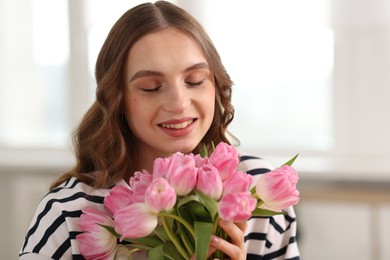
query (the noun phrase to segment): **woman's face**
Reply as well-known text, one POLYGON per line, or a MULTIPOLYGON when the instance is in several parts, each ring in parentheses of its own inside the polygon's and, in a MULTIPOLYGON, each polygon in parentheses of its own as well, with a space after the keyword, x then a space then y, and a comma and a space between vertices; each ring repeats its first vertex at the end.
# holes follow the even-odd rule
POLYGON ((213 119, 215 102, 215 88, 212 74, 208 64, 200 49, 192 39, 177 29, 169 28, 158 32, 146 35, 136 42, 128 54, 125 75, 126 84, 124 99, 125 114, 130 128, 138 140, 137 146, 141 159, 160 157, 178 151, 185 153, 191 152, 199 143, 210 127, 213 119))

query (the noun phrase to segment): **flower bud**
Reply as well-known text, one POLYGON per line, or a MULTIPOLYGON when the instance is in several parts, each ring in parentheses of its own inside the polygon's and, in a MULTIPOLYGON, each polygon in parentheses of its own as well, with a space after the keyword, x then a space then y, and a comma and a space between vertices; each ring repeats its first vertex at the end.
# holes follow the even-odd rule
POLYGON ((226 180, 227 178, 237 170, 237 167, 239 162, 239 158, 237 150, 232 146, 222 142, 217 145, 215 149, 211 155, 209 161, 212 165, 218 169, 220 173, 222 181, 226 180))
POLYGON ((80 245, 79 249, 81 254, 87 259, 110 259, 114 257, 116 252, 117 244, 117 238, 109 231, 100 225, 114 226, 114 222, 111 217, 110 217, 103 212, 95 208, 89 207, 82 209, 83 213, 80 217, 79 226, 84 232, 76 236, 76 240, 78 241, 80 245))
POLYGON ((119 183, 111 189, 109 195, 106 196, 104 200, 104 205, 107 211, 112 215, 114 215, 116 211, 132 203, 132 195, 133 193, 128 186, 124 186, 126 185, 119 183))
POLYGON ((222 181, 219 174, 218 170, 214 167, 210 165, 204 165, 198 169, 198 179, 196 187, 196 189, 200 191, 210 197, 216 200, 219 200, 221 196, 222 192, 222 181))
POLYGON ((172 186, 168 183, 166 179, 162 178, 157 178, 159 179, 154 179, 147 189, 145 193, 145 201, 149 206, 152 210, 158 213, 162 210, 169 210, 175 205, 176 201, 176 195, 175 191, 172 186))
POLYGON ((218 204, 218 211, 221 219, 229 221, 238 222, 246 221, 251 217, 252 211, 256 208, 257 200, 251 196, 250 192, 243 192, 239 193, 232 193, 228 194, 221 199, 218 204))
POLYGON ((193 156, 183 154, 178 152, 174 154, 170 157, 170 160, 166 176, 166 178, 171 186, 175 189, 177 195, 182 196, 186 195, 192 191, 196 187, 197 174, 197 170, 193 156))
POLYGON ((146 203, 134 203, 123 208, 117 211, 114 217, 115 219, 115 231, 119 234, 121 234, 120 240, 127 238, 133 239, 134 238, 139 238, 147 236, 152 233, 158 224, 158 217, 157 213, 153 212, 150 208, 146 203))
POLYGON ((228 177, 223 183, 223 192, 222 196, 224 196, 230 193, 235 192, 245 192, 249 191, 249 188, 252 182, 253 176, 249 174, 242 172, 238 171, 228 177))
POLYGON ((133 192, 132 198, 133 202, 144 202, 144 194, 146 189, 152 181, 153 177, 150 173, 145 170, 141 171, 134 172, 134 177, 133 175, 130 179, 130 186, 133 192))
POLYGON ((296 171, 290 166, 285 165, 261 176, 258 180, 256 184, 256 193, 259 198, 263 201, 262 207, 265 208, 276 211, 280 211, 290 206, 297 204, 299 200, 299 192, 296 187, 299 178, 296 171))

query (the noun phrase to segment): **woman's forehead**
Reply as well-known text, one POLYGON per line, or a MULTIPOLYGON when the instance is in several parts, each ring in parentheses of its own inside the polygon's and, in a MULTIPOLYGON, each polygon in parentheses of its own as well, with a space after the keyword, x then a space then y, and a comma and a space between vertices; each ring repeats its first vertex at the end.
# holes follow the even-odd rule
POLYGON ((177 29, 173 28, 168 28, 163 30, 145 35, 135 43, 129 52, 127 61, 126 72, 134 72, 140 70, 145 70, 158 71, 171 69, 180 70, 184 70, 196 64, 206 64, 208 67, 208 63, 202 51, 192 37, 177 29))

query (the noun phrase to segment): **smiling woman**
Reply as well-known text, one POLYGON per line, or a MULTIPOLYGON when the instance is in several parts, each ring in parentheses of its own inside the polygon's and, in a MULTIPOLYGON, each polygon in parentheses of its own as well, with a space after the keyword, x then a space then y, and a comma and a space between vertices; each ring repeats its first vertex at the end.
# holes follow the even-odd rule
MULTIPOLYGON (((171 0, 198 18, 214 41, 233 80, 233 103, 235 107, 235 119, 228 127, 240 140, 242 149, 278 163, 297 151, 302 152, 296 164, 302 179, 323 187, 323 181, 340 181, 344 184, 334 188, 336 192, 322 192, 337 201, 338 188, 344 187, 345 182, 358 181, 376 189, 372 182, 382 183, 389 180, 390 133, 390 79, 388 71, 390 64, 390 8, 387 0, 335 1, 326 0, 222 1, 196 0, 171 0)), ((71 130, 94 100, 96 82, 94 76, 96 57, 114 21, 126 10, 144 1, 140 0, 125 1, 121 0, 102 1, 90 0, 77 1, 59 0, 1 0, 0 6, 0 165, 2 206, 8 209, 1 214, 1 235, 0 251, 3 259, 13 259, 32 217, 35 205, 46 191, 53 173, 61 172, 73 165, 74 159, 67 144, 71 130)), ((329 245, 346 254, 343 258, 367 259, 370 251, 389 260, 388 233, 389 206, 384 216, 377 211, 370 211, 374 217, 380 218, 386 225, 367 219, 377 232, 369 236, 350 237, 356 226, 367 226, 355 213, 348 215, 333 209, 325 209, 315 201, 314 215, 306 215, 305 205, 301 203, 300 222, 303 230, 300 242, 303 259, 332 259, 332 252, 321 245, 329 245), (334 237, 339 230, 346 230, 339 217, 352 225, 350 231, 334 237), (333 221, 329 219, 329 211, 334 212, 333 221), (381 240, 382 252, 375 241, 381 240), (318 230, 326 235, 318 237, 318 230)), ((176 127, 180 125, 169 122, 164 127, 176 127)), ((377 209, 379 204, 369 202, 377 209)), ((107 137, 107 142, 114 140, 107 137)))
MULTIPOLYGON (((104 210, 104 199, 117 183, 133 183, 139 172, 154 172, 155 160, 162 160, 176 152, 182 153, 193 161, 194 179, 200 170, 195 162, 201 160, 211 168, 211 161, 198 157, 201 150, 209 153, 222 142, 229 146, 227 128, 233 118, 234 110, 231 101, 232 82, 215 47, 201 25, 186 11, 166 1, 139 5, 126 11, 113 26, 106 39, 97 58, 95 73, 97 86, 96 99, 83 118, 74 134, 76 165, 67 171, 52 184, 50 192, 40 201, 20 252, 20 259, 28 259, 32 257, 49 257, 55 259, 84 258, 77 236, 85 231, 80 229, 83 209, 90 207, 100 211, 104 210)), ((220 251, 231 259, 235 260, 268 258, 273 259, 283 258, 300 259, 295 237, 296 229, 294 208, 286 205, 285 214, 250 219, 241 223, 234 223, 232 219, 216 223, 225 231, 226 235, 213 237, 202 252, 209 257, 215 251, 220 251)), ((235 172, 242 170, 260 174, 270 171, 272 167, 263 160, 254 156, 243 156, 234 152, 235 172)), ((176 180, 187 179, 188 170, 174 171, 182 176, 176 180)), ((163 176, 165 166, 161 166, 154 176, 163 176)), ((111 254, 117 254, 116 245, 111 254)), ((131 217, 123 221, 132 221, 131 217)), ((180 251, 181 246, 175 248, 180 251)))

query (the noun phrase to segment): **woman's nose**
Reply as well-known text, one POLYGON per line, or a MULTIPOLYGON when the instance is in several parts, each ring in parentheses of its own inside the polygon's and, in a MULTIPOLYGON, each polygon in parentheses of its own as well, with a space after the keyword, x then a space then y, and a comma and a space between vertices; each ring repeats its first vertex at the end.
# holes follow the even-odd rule
POLYGON ((185 111, 189 106, 191 102, 190 96, 188 90, 185 85, 186 84, 176 84, 168 87, 167 94, 165 98, 164 105, 164 107, 165 111, 173 113, 181 113, 185 111))

